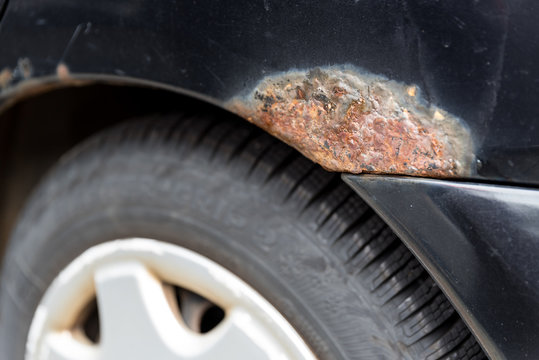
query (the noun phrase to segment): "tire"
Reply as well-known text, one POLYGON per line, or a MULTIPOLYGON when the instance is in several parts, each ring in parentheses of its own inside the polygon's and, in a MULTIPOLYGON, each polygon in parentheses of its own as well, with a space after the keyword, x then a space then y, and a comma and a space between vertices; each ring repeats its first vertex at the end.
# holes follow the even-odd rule
POLYGON ((30 324, 42 296, 60 271, 88 248, 111 240, 135 237, 157 239, 189 249, 214 261, 238 276, 255 289, 283 315, 320 359, 484 359, 483 352, 445 296, 411 253, 374 212, 334 174, 325 171, 279 141, 234 117, 216 115, 205 117, 159 116, 125 124, 90 139, 67 154, 39 186, 28 203, 10 241, 3 267, 0 297, 0 347, 6 359, 23 359, 30 324))

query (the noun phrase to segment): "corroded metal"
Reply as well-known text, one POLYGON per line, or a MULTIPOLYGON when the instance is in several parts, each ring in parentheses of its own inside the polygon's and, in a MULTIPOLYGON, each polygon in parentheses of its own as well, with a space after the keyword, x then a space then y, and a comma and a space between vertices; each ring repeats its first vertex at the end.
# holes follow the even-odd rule
POLYGON ((467 176, 470 172, 473 159, 471 138, 467 129, 459 119, 434 105, 430 105, 422 98, 419 87, 402 84, 376 75, 362 73, 353 69, 335 68, 318 68, 308 71, 294 71, 266 77, 249 95, 232 99, 227 105, 229 109, 269 132, 297 149, 312 160, 329 170, 342 172, 359 173, 364 172, 443 177, 467 176))

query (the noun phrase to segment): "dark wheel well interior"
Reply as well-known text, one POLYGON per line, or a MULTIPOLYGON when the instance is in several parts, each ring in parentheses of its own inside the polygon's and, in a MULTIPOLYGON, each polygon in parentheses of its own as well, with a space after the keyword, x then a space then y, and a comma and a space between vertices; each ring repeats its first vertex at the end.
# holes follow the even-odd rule
POLYGON ((59 157, 76 144, 96 132, 132 117, 139 117, 148 114, 176 112, 200 108, 215 111, 225 111, 203 101, 195 99, 189 96, 167 90, 139 86, 106 84, 102 83, 83 86, 72 86, 59 88, 24 98, 14 103, 0 115, 0 260, 12 227, 22 206, 32 189, 44 174, 59 157))

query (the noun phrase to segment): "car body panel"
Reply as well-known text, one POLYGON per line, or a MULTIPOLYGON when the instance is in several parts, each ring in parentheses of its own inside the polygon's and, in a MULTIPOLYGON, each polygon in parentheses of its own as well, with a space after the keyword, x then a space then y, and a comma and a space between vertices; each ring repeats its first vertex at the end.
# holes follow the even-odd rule
POLYGON ((381 216, 417 256, 443 289, 477 337, 491 358, 524 359, 539 359, 539 263, 537 259, 539 248, 539 193, 533 189, 485 184, 410 178, 361 175, 345 175, 345 179, 381 216))
POLYGON ((149 0, 88 2, 56 0, 35 2, 28 0, 11 0, 0 27, 0 70, 4 71, 0 84, 8 92, 17 83, 52 75, 62 79, 79 74, 113 75, 152 81, 205 96, 224 106, 232 98, 250 93, 268 75, 301 69, 307 71, 326 66, 348 66, 404 84, 418 87, 427 103, 441 108, 462 120, 471 133, 476 160, 469 167, 465 177, 539 184, 537 160, 539 129, 535 124, 539 109, 534 105, 539 92, 537 57, 539 53, 539 32, 535 31, 535 20, 539 11, 533 1, 488 0, 460 3, 385 0, 381 1, 300 1, 284 4, 267 0, 259 3, 215 2, 157 2, 149 0))

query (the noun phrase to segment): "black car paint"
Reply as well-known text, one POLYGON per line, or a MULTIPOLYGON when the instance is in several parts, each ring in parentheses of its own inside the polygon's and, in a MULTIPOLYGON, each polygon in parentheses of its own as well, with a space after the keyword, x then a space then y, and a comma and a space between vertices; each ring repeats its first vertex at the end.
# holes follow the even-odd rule
POLYGON ((7 0, 0 0, 0 23, 1 21, 3 16, 6 8, 7 6, 7 0))
MULTIPOLYGON (((32 78, 37 79, 56 74, 60 64, 72 74, 99 74, 148 80, 207 97, 220 104, 239 94, 246 94, 266 75, 277 72, 321 66, 349 64, 395 80, 419 85, 429 100, 462 118, 471 129, 478 161, 469 180, 539 185, 539 108, 536 103, 539 96, 539 30, 539 6, 534 0, 483 0, 456 2, 414 0, 348 1, 245 2, 124 0, 120 1, 10 0, 0 26, 0 68, 14 69, 10 90, 25 78, 18 68, 22 58, 30 61, 32 78)), ((526 190, 533 201, 524 205, 493 193, 493 188, 486 185, 485 198, 465 187, 446 182, 431 183, 423 180, 381 181, 378 189, 364 187, 360 193, 378 209, 417 253, 427 258, 433 272, 453 290, 452 300, 461 306, 464 317, 484 330, 483 344, 491 354, 513 358, 533 357, 539 353, 537 335, 537 284, 515 276, 537 272, 537 229, 530 225, 529 214, 536 214, 538 201, 535 190, 526 190), (412 201, 434 210, 422 213, 429 221, 417 220, 410 211, 397 213, 382 206, 405 208, 412 201), (387 185, 387 191, 399 194, 383 203, 372 199, 378 190, 387 185), (455 233, 435 231, 438 222, 455 233), (411 228, 419 231, 418 238, 412 238, 411 228), (414 186, 413 193, 408 194, 402 188, 414 186), (427 243, 427 231, 435 232, 427 243), (485 283, 489 298, 481 290, 485 283), (482 306, 491 306, 482 312, 482 306)), ((12 92, 6 91, 3 100, 12 92)))
POLYGON ((449 297, 477 336, 491 358, 524 359, 539 359, 539 268, 537 260, 539 249, 539 191, 516 187, 401 177, 360 176, 346 175, 345 179, 382 217, 419 258, 449 297))

